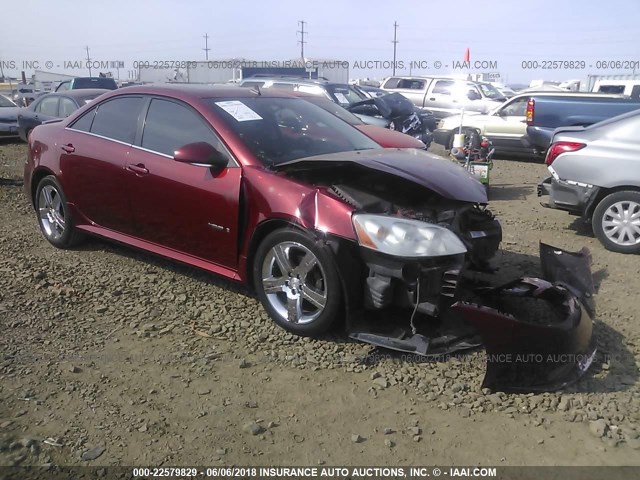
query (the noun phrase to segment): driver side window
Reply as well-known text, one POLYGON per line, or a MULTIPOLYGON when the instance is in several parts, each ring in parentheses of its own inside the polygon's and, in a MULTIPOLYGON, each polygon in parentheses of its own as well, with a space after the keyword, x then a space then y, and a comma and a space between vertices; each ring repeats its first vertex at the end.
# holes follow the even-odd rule
POLYGON ((163 100, 154 98, 151 102, 146 117, 141 146, 146 149, 173 157, 175 151, 181 147, 191 143, 204 142, 208 143, 220 152, 228 156, 226 149, 218 138, 199 116, 193 111, 184 106, 172 101, 163 100))
POLYGON ((501 111, 502 116, 526 116, 526 107, 528 98, 522 98, 517 100, 516 100, 503 108, 501 111))
POLYGON ((447 80, 437 80, 432 91, 433 94, 451 95, 451 89, 455 82, 447 80))

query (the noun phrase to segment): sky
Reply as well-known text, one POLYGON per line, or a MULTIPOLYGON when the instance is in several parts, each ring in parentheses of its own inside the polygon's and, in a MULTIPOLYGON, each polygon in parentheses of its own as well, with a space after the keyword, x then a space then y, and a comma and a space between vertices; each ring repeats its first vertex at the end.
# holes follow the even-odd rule
POLYGON ((208 0, 110 0, 106 2, 70 0, 21 0, 18 14, 3 19, 0 31, 0 63, 5 74, 18 76, 24 62, 39 61, 40 70, 50 60, 51 71, 76 75, 88 75, 84 65, 87 45, 92 60, 125 62, 125 70, 132 69, 134 61, 189 61, 206 59, 204 34, 208 34, 209 59, 246 58, 254 60, 279 61, 300 57, 300 21, 305 20, 305 57, 338 59, 350 62, 350 78, 381 78, 391 74, 391 70, 355 68, 356 64, 393 61, 394 22, 397 22, 397 61, 405 62, 402 74, 446 74, 444 66, 463 61, 467 47, 472 61, 494 62, 504 83, 526 83, 539 79, 550 80, 586 79, 589 74, 640 74, 640 0, 577 0, 538 0, 534 2, 508 2, 504 0, 411 1, 407 0, 355 2, 333 0, 299 1, 288 0, 234 1, 208 0), (411 61, 427 65, 427 69, 408 69, 411 61), (572 62, 581 68, 568 69, 570 63, 552 65, 552 60, 572 62), (612 60, 620 63, 613 68, 606 68, 612 60), (442 65, 436 73, 435 61, 442 65))

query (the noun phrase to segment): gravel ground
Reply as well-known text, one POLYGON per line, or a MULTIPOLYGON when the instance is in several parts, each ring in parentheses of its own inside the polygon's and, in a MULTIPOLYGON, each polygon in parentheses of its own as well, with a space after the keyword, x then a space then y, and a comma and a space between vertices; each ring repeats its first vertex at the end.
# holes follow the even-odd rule
POLYGON ((74 251, 58 251, 46 243, 19 184, 26 146, 4 141, 0 149, 0 283, 0 465, 381 465, 386 464, 581 465, 640 465, 640 405, 638 369, 640 362, 640 331, 633 302, 639 286, 640 258, 607 253, 586 229, 564 213, 542 209, 535 194, 535 183, 546 171, 540 164, 511 160, 497 160, 492 174, 491 207, 504 224, 504 242, 496 262, 504 275, 538 272, 537 253, 539 240, 576 251, 586 244, 593 253, 597 292, 599 353, 587 376, 564 392, 535 395, 510 395, 480 390, 484 367, 482 352, 443 362, 412 363, 338 336, 317 339, 297 338, 274 326, 256 299, 240 287, 213 276, 113 244, 92 239, 74 251))

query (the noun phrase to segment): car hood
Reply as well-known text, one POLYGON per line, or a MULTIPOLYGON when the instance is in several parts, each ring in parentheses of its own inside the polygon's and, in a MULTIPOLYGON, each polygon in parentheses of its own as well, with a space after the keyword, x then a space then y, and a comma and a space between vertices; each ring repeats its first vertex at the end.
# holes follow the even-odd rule
POLYGON ((443 120, 443 127, 449 129, 456 128, 460 126, 461 121, 468 121, 469 117, 473 117, 473 124, 483 123, 489 120, 491 116, 475 111, 465 111, 463 116, 458 114, 446 117, 443 120))
POLYGON ((353 114, 356 116, 363 122, 368 125, 372 125, 384 128, 390 124, 390 120, 379 117, 370 116, 361 114, 353 114))
POLYGON ((342 152, 303 158, 273 166, 276 170, 285 171, 295 171, 319 169, 326 169, 328 163, 333 168, 340 168, 341 164, 355 163, 363 167, 400 177, 427 188, 446 198, 461 201, 484 204, 488 202, 485 187, 464 169, 452 161, 424 151, 415 149, 373 149, 350 152, 342 152))
POLYGON ((17 120, 18 114, 23 110, 19 107, 4 107, 0 108, 0 118, 4 119, 17 120))
POLYGON ((356 125, 355 127, 377 143, 386 148, 414 148, 423 149, 425 148, 425 144, 419 140, 409 135, 404 134, 397 131, 372 125, 356 125))

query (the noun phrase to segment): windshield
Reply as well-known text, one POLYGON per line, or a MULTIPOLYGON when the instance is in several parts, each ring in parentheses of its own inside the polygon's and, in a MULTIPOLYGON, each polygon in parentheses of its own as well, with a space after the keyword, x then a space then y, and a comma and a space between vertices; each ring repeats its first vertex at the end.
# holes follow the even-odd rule
POLYGON ((336 103, 324 97, 314 96, 307 97, 302 97, 304 100, 314 104, 325 110, 351 125, 363 125, 364 123, 359 118, 336 103))
POLYGON ((488 84, 478 84, 478 86, 482 92, 484 96, 490 99, 497 100, 503 100, 505 97, 497 88, 492 85, 488 84))
POLYGON ((347 85, 330 85, 332 84, 326 86, 326 89, 333 99, 339 104, 343 106, 348 106, 354 103, 365 100, 369 97, 359 92, 351 86, 347 85))
POLYGON ((1 95, 0 96, 0 107, 16 107, 17 105, 7 98, 1 95))
POLYGON ((329 112, 302 99, 290 98, 257 97, 225 100, 210 99, 210 104, 223 119, 229 128, 235 132, 252 154, 266 165, 274 165, 306 157, 341 152, 380 148, 377 144, 359 131, 329 112))

